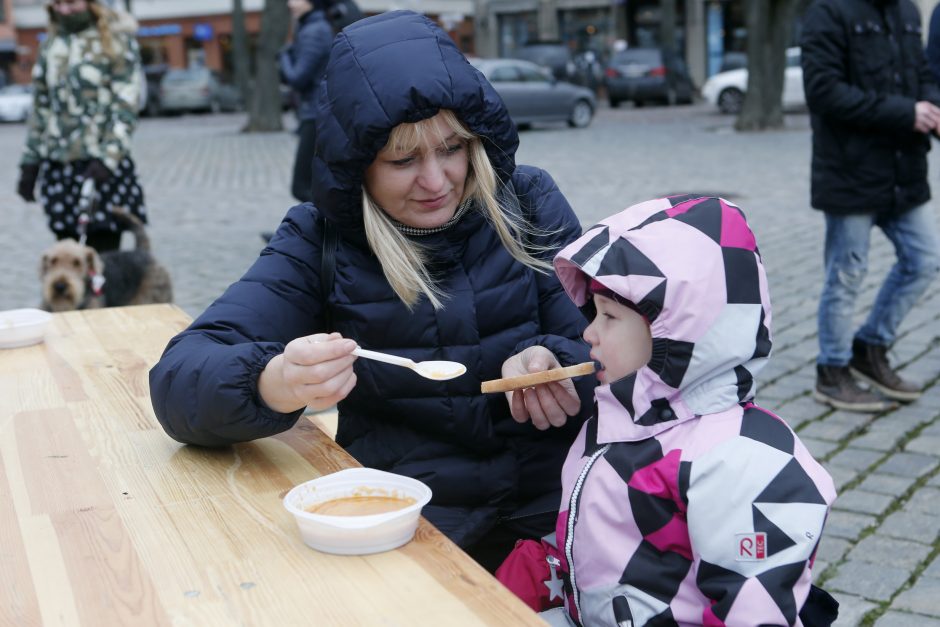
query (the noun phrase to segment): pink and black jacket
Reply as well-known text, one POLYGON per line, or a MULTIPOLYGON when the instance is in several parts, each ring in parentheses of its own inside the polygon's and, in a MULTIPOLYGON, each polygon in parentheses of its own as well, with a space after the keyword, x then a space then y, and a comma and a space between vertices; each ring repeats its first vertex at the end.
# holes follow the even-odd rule
POLYGON ((559 253, 554 265, 564 288, 577 306, 591 306, 587 285, 592 277, 636 305, 650 323, 653 342, 652 360, 636 373, 595 389, 596 416, 586 423, 572 447, 563 469, 563 495, 556 538, 566 560, 568 592, 566 606, 572 619, 586 625, 801 625, 799 612, 810 590, 812 564, 828 511, 836 496, 832 480, 783 420, 753 404, 756 375, 771 352, 771 309, 766 277, 753 234, 739 208, 719 198, 686 196, 654 200, 636 205, 601 222, 559 253))

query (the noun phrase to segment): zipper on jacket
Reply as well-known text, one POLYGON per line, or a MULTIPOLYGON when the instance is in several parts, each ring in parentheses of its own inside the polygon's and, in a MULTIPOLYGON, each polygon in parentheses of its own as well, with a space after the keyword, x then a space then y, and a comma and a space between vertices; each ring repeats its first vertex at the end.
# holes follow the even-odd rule
POLYGON ((570 579, 573 597, 578 616, 579 623, 583 624, 579 593, 577 588, 573 556, 573 538, 574 530, 582 487, 588 473, 597 459, 608 451, 611 445, 607 444, 594 453, 588 460, 581 472, 572 491, 569 503, 569 512, 566 524, 566 532, 565 555, 568 562, 570 579))

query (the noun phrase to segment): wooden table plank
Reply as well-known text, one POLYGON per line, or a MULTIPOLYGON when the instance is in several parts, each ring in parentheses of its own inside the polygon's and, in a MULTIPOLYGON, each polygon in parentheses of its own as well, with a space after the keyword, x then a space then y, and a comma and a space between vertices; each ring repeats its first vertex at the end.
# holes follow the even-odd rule
POLYGON ((295 624, 362 625, 540 625, 538 617, 422 518, 415 540, 394 551, 368 556, 332 556, 312 550, 302 544, 292 516, 282 507, 283 496, 295 484, 358 464, 308 419, 275 437, 218 449, 183 446, 167 437, 153 415, 149 397, 148 370, 158 359, 169 338, 190 322, 175 306, 158 305, 55 314, 43 344, 0 352, 0 528, 4 566, 0 571, 0 624, 165 625, 295 624))

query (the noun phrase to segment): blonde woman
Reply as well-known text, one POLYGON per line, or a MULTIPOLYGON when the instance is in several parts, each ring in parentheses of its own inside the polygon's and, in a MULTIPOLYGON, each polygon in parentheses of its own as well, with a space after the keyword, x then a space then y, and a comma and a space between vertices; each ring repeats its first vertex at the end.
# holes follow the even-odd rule
POLYGON ((150 376, 155 412, 169 435, 182 442, 216 446, 268 436, 290 428, 304 410, 339 406, 338 442, 364 465, 416 477, 431 486, 435 500, 423 511, 430 521, 487 567, 494 569, 520 536, 537 537, 551 532, 559 503, 561 462, 591 405, 592 379, 548 385, 512 397, 480 395, 480 381, 589 360, 588 349, 579 336, 587 321, 565 296, 549 265, 553 253, 580 234, 579 221, 547 172, 513 162, 519 137, 502 101, 441 30, 425 16, 395 11, 359 21, 337 36, 318 99, 314 203, 293 208, 255 265, 169 346, 150 376), (352 356, 356 345, 421 360, 442 359, 465 363, 468 373, 450 381, 424 380, 408 370, 352 356), (323 238, 326 226, 339 236, 334 253, 323 238))
POLYGON ((137 27, 133 18, 125 13, 116 13, 95 0, 55 0, 47 5, 49 28, 33 70, 34 104, 25 148, 21 160, 18 193, 27 202, 34 202, 37 179, 40 185, 39 197, 45 209, 50 227, 57 239, 78 238, 83 227, 87 233, 87 244, 100 251, 117 249, 120 243, 121 228, 112 215, 112 207, 120 207, 146 222, 144 198, 130 154, 131 138, 136 124, 140 87, 142 81, 138 47, 133 35, 137 27), (79 216, 84 210, 80 204, 82 184, 89 178, 94 180, 98 197, 86 226, 80 227, 79 216))

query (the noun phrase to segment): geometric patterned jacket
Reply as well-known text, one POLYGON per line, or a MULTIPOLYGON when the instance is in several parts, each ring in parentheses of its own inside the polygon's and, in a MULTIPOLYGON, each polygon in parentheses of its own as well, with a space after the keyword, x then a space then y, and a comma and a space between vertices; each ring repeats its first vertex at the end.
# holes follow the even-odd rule
POLYGON ((138 45, 132 33, 136 28, 136 20, 115 13, 110 23, 112 55, 103 50, 99 30, 94 25, 74 34, 59 32, 43 41, 38 60, 33 69, 34 102, 22 164, 36 164, 42 161, 70 162, 98 157, 112 172, 117 172, 119 163, 130 151, 131 137, 136 124, 142 76, 138 45))
POLYGON ((833 481, 783 420, 753 404, 754 377, 771 353, 771 310, 766 278, 755 239, 740 209, 722 199, 685 196, 645 201, 601 222, 560 252, 554 262, 561 283, 577 306, 591 308, 588 284, 592 278, 636 305, 650 323, 653 345, 651 362, 633 374, 595 389, 596 415, 584 425, 563 466, 563 495, 556 532, 567 589, 566 607, 571 618, 586 625, 801 625, 798 614, 810 590, 812 564, 830 505, 836 497, 833 481))

